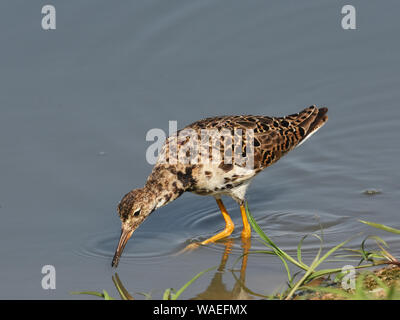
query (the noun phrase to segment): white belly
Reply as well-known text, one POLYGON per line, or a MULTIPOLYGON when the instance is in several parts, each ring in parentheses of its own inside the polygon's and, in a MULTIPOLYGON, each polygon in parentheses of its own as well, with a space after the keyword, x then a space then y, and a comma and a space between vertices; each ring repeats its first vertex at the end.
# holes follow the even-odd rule
POLYGON ((216 165, 210 164, 204 164, 198 176, 196 185, 191 192, 201 195, 212 195, 218 198, 222 195, 227 195, 233 197, 236 201, 240 201, 244 200, 246 191, 252 179, 255 175, 255 171, 250 169, 237 166, 234 166, 230 171, 225 171, 216 165))

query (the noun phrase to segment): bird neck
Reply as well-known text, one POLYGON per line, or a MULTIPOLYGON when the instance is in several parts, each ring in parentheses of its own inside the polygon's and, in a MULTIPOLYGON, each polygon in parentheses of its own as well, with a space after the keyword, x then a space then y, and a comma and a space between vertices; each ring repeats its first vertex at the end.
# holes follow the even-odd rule
POLYGON ((152 194, 155 204, 155 209, 165 205, 179 197, 183 193, 191 186, 182 180, 182 171, 178 170, 176 166, 168 165, 159 165, 154 168, 152 172, 148 178, 144 188, 145 188, 147 192, 152 194))

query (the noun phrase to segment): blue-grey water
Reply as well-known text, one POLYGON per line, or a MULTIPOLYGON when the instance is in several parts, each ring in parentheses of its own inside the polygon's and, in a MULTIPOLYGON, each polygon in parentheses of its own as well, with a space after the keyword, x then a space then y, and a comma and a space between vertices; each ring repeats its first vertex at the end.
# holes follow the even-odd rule
MULTIPOLYGON (((365 232, 350 243, 355 249, 367 234, 381 235, 388 243, 393 254, 400 255, 400 238, 360 224, 359 219, 378 222, 399 228, 399 185, 400 57, 398 1, 351 1, 357 11, 357 30, 343 30, 341 25, 343 1, 186 1, 182 0, 156 1, 50 1, 56 7, 56 30, 43 31, 41 27, 43 1, 2 0, 0 7, 0 299, 84 299, 90 296, 71 296, 70 291, 106 289, 112 296, 118 296, 111 277, 114 273, 110 265, 120 232, 116 206, 123 194, 143 184, 152 167, 146 162, 145 153, 150 143, 145 138, 147 131, 153 128, 168 130, 168 120, 177 120, 179 128, 203 117, 227 114, 259 114, 279 116, 293 113, 313 104, 329 107, 329 121, 316 135, 256 178, 248 191, 249 208, 263 230, 279 245, 294 255, 301 236, 324 229, 325 245, 329 248, 360 232, 365 232), (44 290, 41 285, 43 265, 53 265, 56 270, 56 290, 44 290), (380 194, 369 196, 362 193, 368 189, 381 190, 380 194)), ((228 198, 225 203, 237 226, 231 249, 222 243, 207 246, 183 255, 175 254, 191 241, 211 236, 223 228, 223 221, 213 198, 184 194, 181 198, 157 211, 134 234, 123 254, 118 273, 125 286, 137 298, 144 298, 135 292, 150 292, 154 298, 160 298, 165 288, 178 288, 200 271, 220 264, 227 257, 225 268, 208 272, 185 291, 181 298, 260 298, 256 295, 238 296, 233 289, 237 284, 230 269, 240 270, 240 261, 234 266, 235 260, 243 253, 240 240, 241 220, 238 206, 228 198), (224 257, 224 248, 231 253, 224 257)), ((286 273, 279 258, 258 254, 247 257, 246 287, 259 294, 271 294, 285 287, 286 273)), ((311 237, 304 243, 304 257, 310 261, 318 250, 319 241, 311 237)), ((253 232, 252 250, 263 249, 253 232)))

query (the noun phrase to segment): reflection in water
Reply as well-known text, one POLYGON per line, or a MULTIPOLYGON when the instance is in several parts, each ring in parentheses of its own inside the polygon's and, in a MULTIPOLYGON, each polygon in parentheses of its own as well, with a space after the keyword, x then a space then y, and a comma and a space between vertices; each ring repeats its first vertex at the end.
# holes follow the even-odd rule
MULTIPOLYGON (((249 250, 251 246, 251 239, 242 239, 242 244, 243 252, 239 260, 241 260, 241 265, 239 277, 235 275, 236 270, 232 270, 232 274, 236 281, 232 289, 233 290, 228 290, 222 279, 229 256, 232 252, 232 248, 234 243, 234 239, 228 239, 223 243, 225 247, 221 259, 221 261, 218 268, 206 290, 198 294, 190 300, 236 300, 234 299, 247 300, 252 299, 251 291, 246 288, 245 284, 247 263, 249 250)), ((112 278, 112 279, 122 299, 127 300, 134 300, 122 283, 117 273, 112 278)), ((238 262, 237 260, 234 265, 238 262)))
POLYGON ((116 275, 112 276, 112 280, 120 295, 121 299, 126 300, 134 300, 134 299, 131 295, 126 289, 122 283, 117 273, 114 274, 116 275))
MULTIPOLYGON (((241 265, 239 278, 235 277, 236 281, 232 289, 233 290, 228 290, 222 279, 225 271, 226 264, 231 253, 234 239, 229 239, 223 243, 225 247, 220 264, 208 287, 202 292, 191 299, 196 300, 223 300, 246 299, 251 299, 251 297, 245 288, 245 281, 248 256, 249 250, 251 246, 251 239, 242 239, 242 243, 243 253, 240 259, 241 261, 241 265)), ((235 271, 232 271, 233 276, 235 271)))

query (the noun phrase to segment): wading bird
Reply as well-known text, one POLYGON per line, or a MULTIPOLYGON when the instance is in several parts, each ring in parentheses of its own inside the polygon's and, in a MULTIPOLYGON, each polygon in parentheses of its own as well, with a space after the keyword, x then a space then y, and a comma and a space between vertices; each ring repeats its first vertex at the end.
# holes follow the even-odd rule
POLYGON ((239 205, 243 222, 242 238, 250 238, 251 232, 244 205, 246 191, 252 179, 263 170, 277 161, 288 152, 301 144, 320 128, 324 125, 328 118, 326 114, 328 109, 311 106, 298 113, 282 117, 254 116, 250 115, 224 116, 209 118, 194 122, 167 139, 164 144, 157 161, 144 187, 132 190, 123 197, 118 206, 118 211, 122 224, 120 239, 111 266, 117 266, 124 247, 133 233, 146 218, 156 209, 174 200, 187 191, 197 194, 214 196, 225 221, 225 230, 199 243, 205 245, 228 236, 234 231, 234 225, 221 199, 222 194, 232 197, 239 205), (248 161, 232 161, 232 155, 240 155, 248 161), (205 131, 210 139, 202 139, 205 131), (181 138, 181 133, 186 131, 190 133, 181 138), (230 133, 231 139, 225 134, 221 134, 222 131, 230 133), (193 148, 199 151, 193 155, 193 148), (191 139, 194 131, 196 139, 191 139), (250 132, 250 138, 246 135, 250 132))

